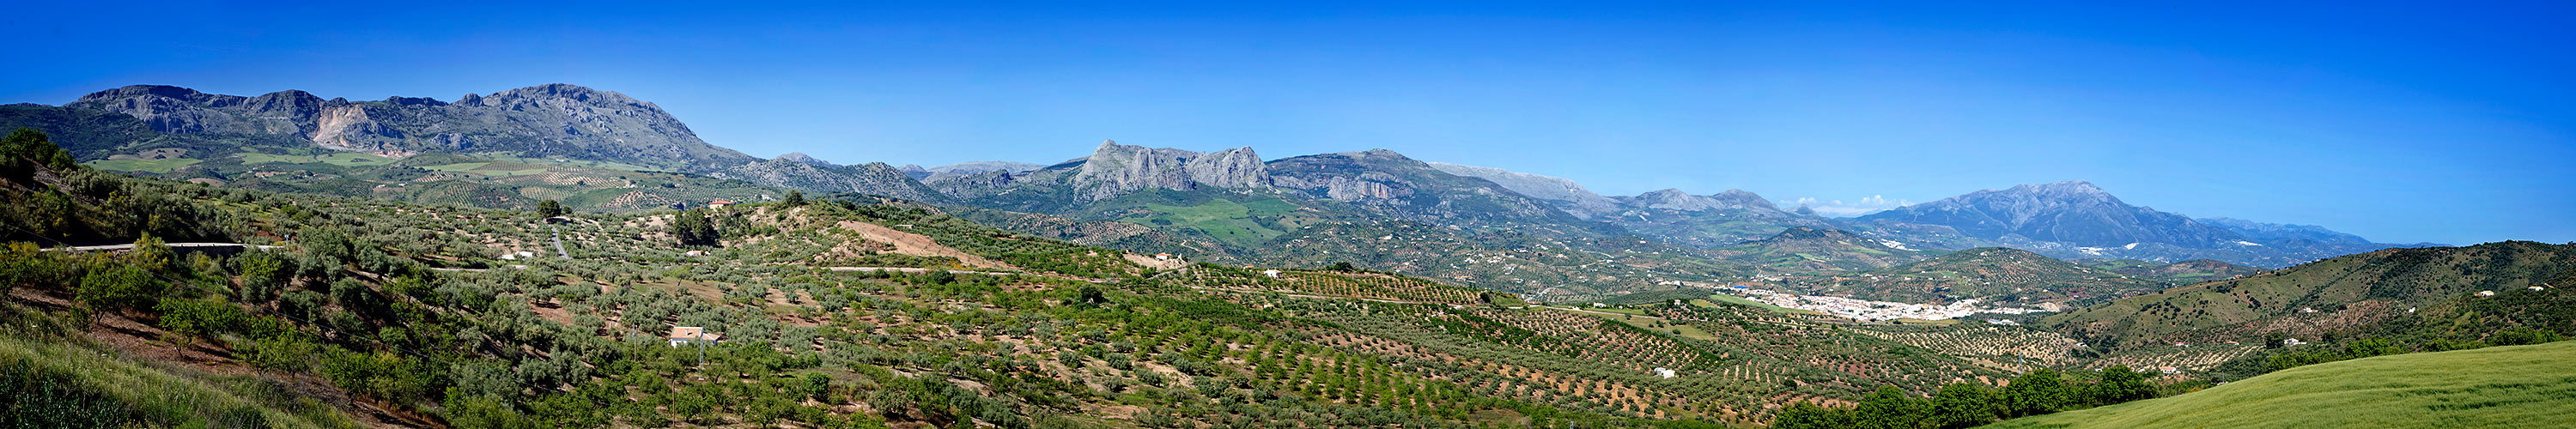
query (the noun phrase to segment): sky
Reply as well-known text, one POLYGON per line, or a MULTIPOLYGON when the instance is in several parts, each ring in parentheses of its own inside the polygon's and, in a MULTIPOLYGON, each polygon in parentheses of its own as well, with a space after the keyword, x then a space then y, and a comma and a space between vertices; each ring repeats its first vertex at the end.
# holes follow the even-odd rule
POLYGON ((943 164, 984 159, 1049 163, 1085 156, 1100 141, 1201 150, 1251 146, 1266 158, 1386 148, 1420 159, 1567 177, 1610 196, 1674 188, 1705 195, 1736 188, 1846 214, 2026 183, 2087 179, 2130 203, 2189 215, 2320 225, 2385 242, 2576 241, 2576 46, 2576 3, 2170 2, 2121 7, 2058 1, 2006 2, 1363 3, 1281 2, 1076 3, 842 2, 725 11, 699 3, 523 3, 421 2, 280 6, 254 2, 22 4, 0 18, 15 65, 0 69, 0 103, 64 104, 88 92, 130 84, 169 84, 240 96, 294 89, 360 101, 419 95, 443 100, 559 81, 621 92, 662 106, 709 142, 764 157, 799 151, 837 163, 943 164))

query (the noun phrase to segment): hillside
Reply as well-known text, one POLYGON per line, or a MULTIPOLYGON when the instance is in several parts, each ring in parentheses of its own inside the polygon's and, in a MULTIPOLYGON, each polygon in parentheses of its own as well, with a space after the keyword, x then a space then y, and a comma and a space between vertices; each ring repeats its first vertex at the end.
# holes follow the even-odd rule
MULTIPOLYGON (((1687 282, 1711 283, 1755 273, 1856 272, 1912 262, 1913 253, 2014 246, 2057 258, 2128 258, 2161 262, 2207 259, 2274 267, 2387 246, 2318 227, 2220 219, 2198 220, 2127 204, 2088 183, 2070 182, 1985 191, 1873 215, 1847 223, 1781 207, 1747 190, 1700 195, 1669 189, 1631 196, 1601 197, 1571 180, 1492 168, 1423 162, 1386 149, 1264 159, 1249 146, 1206 152, 1102 142, 1087 156, 1052 165, 984 161, 929 168, 859 162, 838 165, 795 152, 765 161, 709 144, 656 105, 620 93, 564 84, 551 84, 444 100, 408 97, 349 102, 291 90, 251 97, 203 93, 182 87, 139 85, 99 91, 62 106, 0 106, 0 125, 26 125, 55 134, 77 159, 94 168, 239 188, 523 210, 552 199, 576 211, 629 213, 722 200, 757 201, 796 189, 811 194, 852 193, 1089 221, 1129 222, 1159 231, 1152 237, 1092 241, 1124 250, 1279 265, 1362 263, 1459 284, 1567 299, 1663 289, 1687 282), (1756 243, 1795 228, 1838 230, 1863 238, 1848 245, 1756 243), (1354 249, 1380 249, 1395 253, 1351 256, 1354 249)), ((1099 228, 1029 221, 1020 232, 1053 237, 1092 237, 1099 228)))
POLYGON ((2087 267, 2129 276, 2167 278, 2194 282, 2227 279, 2264 272, 2264 269, 2228 263, 2222 261, 2203 259, 2166 263, 2126 259, 2078 259, 2070 262, 2087 267))
POLYGON ((2282 267, 2342 255, 2410 245, 2380 244, 2315 226, 2270 224, 2222 218, 2204 220, 2129 204, 2087 181, 2071 181, 2043 184, 2024 184, 2005 189, 1990 189, 1861 216, 1851 221, 1851 227, 1862 233, 1904 238, 1906 242, 1944 249, 1997 246, 2019 248, 2061 258, 2123 258, 2165 262, 2204 259, 2262 267, 2282 267))
POLYGON ((1813 214, 1781 210, 1769 200, 1751 192, 1731 189, 1714 195, 1692 195, 1676 189, 1666 189, 1617 199, 1618 211, 1609 220, 1633 231, 1680 244, 1708 248, 1738 245, 1779 234, 1793 227, 1820 229, 1839 228, 1833 222, 1813 214))
POLYGON ((2263 333, 2278 332, 2296 338, 2310 338, 2386 320, 2458 295, 2485 290, 2511 290, 2544 285, 2576 274, 2576 246, 2515 241, 2456 247, 2393 249, 2336 258, 2240 278, 2171 289, 2048 317, 2044 323, 2108 348, 2167 343, 2260 342, 2263 333))
POLYGON ((655 105, 619 93, 566 84, 546 84, 487 94, 467 94, 451 102, 428 98, 394 97, 378 101, 350 101, 291 90, 250 97, 206 93, 175 86, 135 85, 94 92, 64 106, 121 113, 137 118, 153 131, 165 134, 288 138, 327 150, 396 157, 428 152, 490 153, 524 158, 557 158, 647 166, 676 171, 708 171, 753 161, 752 157, 699 140, 684 124, 655 105))
POLYGON ((712 173, 713 177, 740 180, 761 185, 819 193, 847 192, 933 202, 945 201, 947 197, 914 180, 896 168, 883 163, 870 163, 845 166, 813 163, 782 157, 768 161, 749 163, 712 173))
MULTIPOLYGON (((0 195, 17 202, 3 221, 14 231, 38 231, 6 249, 8 302, 72 324, 62 334, 119 360, 238 376, 248 385, 285 383, 356 419, 394 426, 512 427, 543 426, 1162 427, 1240 424, 1260 415, 1324 427, 1643 426, 1758 424, 1790 401, 1842 401, 1884 384, 1925 393, 1942 384, 2007 375, 1968 360, 1787 315, 1742 307, 1710 307, 1634 317, 1525 306, 1507 296, 1384 272, 1136 263, 1150 258, 991 228, 918 203, 856 197, 803 204, 751 203, 718 210, 579 213, 550 221, 531 212, 213 187, 71 167, 0 179, 0 195), (664 336, 682 326, 705 328, 725 341, 702 349, 673 347, 664 336), (169 247, 146 235, 192 241, 276 246, 225 254, 169 247), (133 251, 47 251, 60 240, 136 243, 133 251)), ((310 409, 253 400, 224 412, 339 419, 310 409)), ((74 380, 109 380, 103 367, 69 368, 74 380)))
POLYGON ((1590 191, 1572 180, 1556 177, 1517 172, 1496 168, 1460 165, 1435 162, 1426 162, 1430 167, 1449 174, 1484 179, 1524 196, 1552 202, 1561 210, 1581 218, 1593 219, 1616 211, 1618 202, 1590 191))
POLYGON ((2073 307, 2100 300, 2145 294, 2174 284, 2150 278, 2134 277, 2082 266, 2027 251, 2009 248, 1974 248, 1940 255, 1903 265, 1861 272, 1778 276, 1776 283, 1788 289, 1847 295, 1866 299, 1911 302, 1943 302, 1966 299, 2025 306, 2048 302, 2073 307))
POLYGON ((1885 221, 1947 225, 1973 237, 1992 240, 2014 235, 2040 241, 2060 242, 2089 247, 2117 247, 2132 243, 2166 243, 2192 247, 2207 247, 2228 244, 2243 237, 2223 229, 2201 224, 2189 218, 2129 205, 2088 182, 2072 181, 2038 185, 2022 185, 2002 190, 1988 190, 1862 216, 1858 221, 1885 221))
POLYGON ((1901 243, 1860 237, 1844 231, 1793 226, 1771 237, 1715 250, 1711 253, 1722 259, 1761 268, 1764 272, 1862 271, 1875 270, 1912 262, 1926 257, 1931 253, 1902 247, 1901 243))
POLYGON ((2171 397, 2011 420, 1985 426, 1991 428, 2090 428, 2185 427, 2278 428, 2301 427, 2516 428, 2552 428, 2576 426, 2576 415, 2565 412, 2576 405, 2576 360, 2576 342, 2564 341, 2546 344, 2386 356, 2304 366, 2171 397))

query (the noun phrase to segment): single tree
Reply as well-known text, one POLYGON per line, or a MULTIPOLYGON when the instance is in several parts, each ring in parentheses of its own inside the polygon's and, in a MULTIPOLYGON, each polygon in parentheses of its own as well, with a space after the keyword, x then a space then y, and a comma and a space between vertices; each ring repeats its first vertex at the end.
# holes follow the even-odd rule
POLYGON ((1997 405, 1992 403, 1992 393, 1981 385, 1970 383, 1954 383, 1943 387, 1931 398, 1933 425, 1944 429, 1965 428, 1983 425, 1995 420, 1997 405))
POLYGON ((786 195, 782 202, 783 205, 790 207, 803 206, 806 202, 804 195, 799 191, 790 190, 786 195))
POLYGON ((2093 386, 2093 401, 2098 405, 2107 405, 2152 398, 2158 393, 2156 387, 2148 382, 2143 374, 2121 365, 2116 365, 2104 370, 2101 380, 2093 386))
POLYGON ((2055 371, 2045 368, 2014 378, 2005 389, 2004 400, 2006 407, 2005 417, 2009 418, 2052 413, 2066 406, 2070 399, 2068 389, 2055 371))
POLYGON ((672 226, 672 232, 679 244, 687 246, 713 246, 718 244, 720 237, 706 213, 700 209, 689 209, 676 214, 672 226))
POLYGON ((1923 405, 1902 390, 1894 386, 1883 386, 1862 400, 1854 410, 1853 427, 1866 428, 1899 429, 1913 429, 1921 427, 1928 419, 1923 405))
POLYGON ((567 211, 558 200, 550 199, 539 201, 536 211, 542 217, 553 217, 566 215, 567 211))

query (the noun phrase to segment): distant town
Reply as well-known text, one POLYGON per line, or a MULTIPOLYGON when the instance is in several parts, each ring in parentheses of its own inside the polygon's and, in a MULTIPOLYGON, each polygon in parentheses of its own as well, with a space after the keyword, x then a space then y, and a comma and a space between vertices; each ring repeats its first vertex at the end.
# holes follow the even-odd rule
POLYGON ((1983 313, 1998 314, 2023 314, 2048 311, 2039 309, 2006 307, 1979 307, 1979 300, 1967 299, 1943 305, 1877 301, 1832 296, 1798 295, 1762 289, 1734 286, 1720 289, 1720 291, 1775 306, 1820 312, 1829 315, 1867 321, 1886 321, 1900 319, 1945 320, 1983 313))

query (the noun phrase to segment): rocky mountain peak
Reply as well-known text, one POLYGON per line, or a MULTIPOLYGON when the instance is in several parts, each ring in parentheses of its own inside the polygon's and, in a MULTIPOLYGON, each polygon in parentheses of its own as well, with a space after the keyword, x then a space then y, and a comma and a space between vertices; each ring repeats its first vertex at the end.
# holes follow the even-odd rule
POLYGON ((285 90, 252 97, 204 93, 188 88, 163 85, 134 85, 93 92, 67 105, 132 115, 156 132, 180 134, 265 135, 308 141, 323 149, 364 152, 397 157, 426 152, 510 152, 529 157, 557 157, 647 165, 682 171, 710 171, 740 165, 755 159, 699 140, 684 124, 656 106, 619 93, 566 84, 548 84, 515 89, 482 96, 470 94, 451 104, 427 98, 393 97, 378 101, 353 102, 340 98, 325 99, 305 91, 285 90))
POLYGON ((1435 162, 1427 162, 1431 168, 1450 174, 1485 179, 1524 196, 1555 202, 1563 210, 1578 217, 1588 219, 1616 211, 1616 201, 1592 192, 1572 180, 1549 176, 1511 171, 1498 168, 1470 166, 1435 162))
POLYGON ((612 98, 630 101, 634 99, 613 91, 603 91, 583 86, 561 83, 551 83, 514 89, 494 94, 491 98, 516 99, 551 98, 560 98, 584 101, 589 101, 595 98, 612 98))
POLYGON ((1664 189, 1645 193, 1627 199, 1627 205, 1634 207, 1688 211, 1702 211, 1722 209, 1735 209, 1774 212, 1778 211, 1776 205, 1754 193, 1732 189, 1718 194, 1707 196, 1692 195, 1684 191, 1676 189, 1664 189))
POLYGON ((1202 153, 1179 149, 1123 145, 1105 139, 1078 169, 1072 179, 1078 195, 1088 201, 1106 200, 1147 188, 1186 190, 1204 187, 1223 188, 1268 187, 1270 180, 1267 167, 1251 148, 1237 148, 1208 153, 1202 153))
POLYGON ((2129 205, 2087 181, 2067 181, 2044 184, 2024 184, 2001 190, 1984 190, 1932 202, 1898 208, 1861 217, 1863 221, 1888 221, 1949 226, 1969 236, 1986 239, 2024 239, 2096 247, 2123 247, 2133 243, 2166 243, 2198 249, 2229 245, 2241 239, 2237 233, 2200 223, 2180 215, 2129 205))
POLYGON ((86 94, 72 104, 79 104, 124 99, 142 96, 150 96, 193 101, 215 97, 189 88, 166 85, 129 85, 86 94))
POLYGON ((2023 184, 1995 193, 2020 197, 2067 202, 2095 202, 2108 200, 2116 203, 2117 199, 2109 193, 2087 181, 2074 180, 2043 184, 2023 184))
MULTIPOLYGON (((832 166, 836 165, 800 152, 789 152, 778 156, 774 159, 797 162, 819 166, 832 166)), ((917 166, 909 166, 916 170, 921 169, 917 166)))

